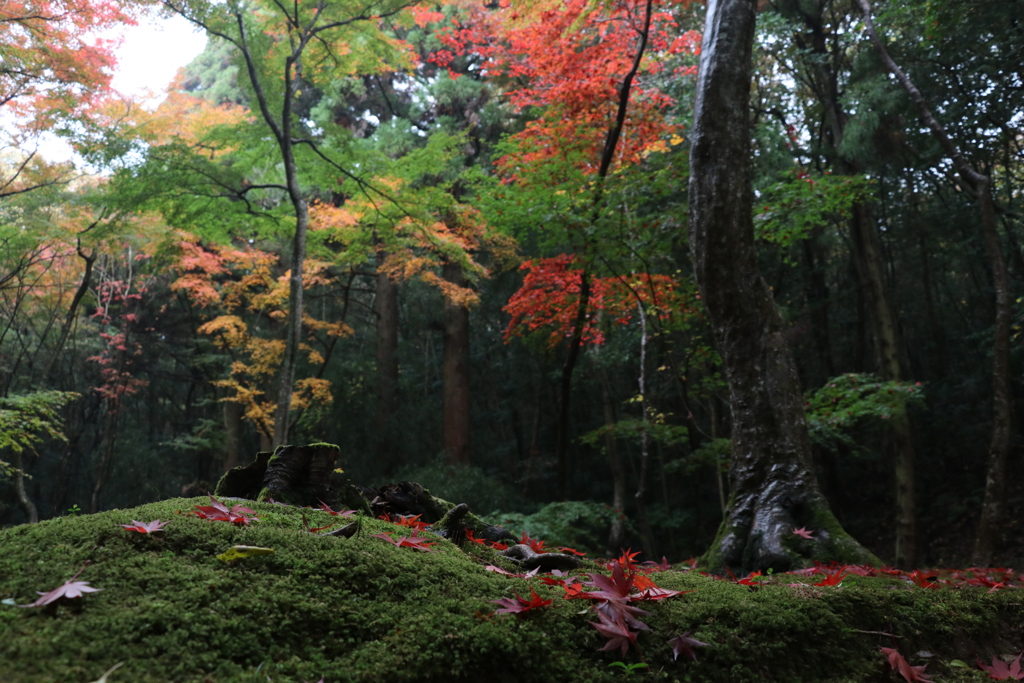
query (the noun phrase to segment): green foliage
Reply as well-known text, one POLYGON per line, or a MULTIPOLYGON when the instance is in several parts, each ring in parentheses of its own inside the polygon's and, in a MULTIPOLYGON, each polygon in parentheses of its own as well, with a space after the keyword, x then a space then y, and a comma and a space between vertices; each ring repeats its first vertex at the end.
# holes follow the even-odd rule
POLYGON ((788 245, 808 237, 813 229, 820 227, 848 214, 853 205, 866 200, 872 183, 865 176, 840 176, 824 175, 814 178, 803 172, 790 171, 787 178, 762 189, 755 207, 755 233, 758 238, 783 245, 788 245))
POLYGON ((660 443, 666 446, 673 446, 685 443, 688 432, 687 427, 665 423, 665 415, 660 415, 646 421, 640 418, 619 420, 613 424, 602 426, 585 434, 580 438, 581 442, 594 446, 599 446, 602 439, 609 435, 615 438, 622 439, 639 443, 645 434, 650 441, 660 443))
POLYGON ((806 412, 811 439, 822 446, 833 447, 840 443, 855 447, 857 443, 847 430, 860 421, 866 419, 888 420, 896 413, 905 410, 906 404, 924 401, 921 383, 881 381, 871 375, 849 373, 831 379, 821 388, 807 395, 806 412))
MULTIPOLYGON (((47 390, 0 398, 0 451, 10 450, 16 453, 21 453, 48 438, 64 441, 62 408, 80 395, 74 392, 47 390)), ((0 476, 10 476, 15 470, 7 463, 0 459, 0 476)))
POLYGON ((436 496, 454 504, 465 503, 474 513, 485 514, 498 510, 527 510, 530 506, 509 484, 477 467, 447 464, 442 456, 430 464, 404 468, 396 474, 395 479, 417 482, 436 496))
POLYGON ((516 536, 524 533, 533 538, 546 540, 549 547, 569 547, 593 554, 603 552, 605 539, 614 520, 621 517, 621 513, 607 505, 589 501, 567 501, 548 503, 532 514, 495 512, 488 516, 487 522, 505 527, 516 536))

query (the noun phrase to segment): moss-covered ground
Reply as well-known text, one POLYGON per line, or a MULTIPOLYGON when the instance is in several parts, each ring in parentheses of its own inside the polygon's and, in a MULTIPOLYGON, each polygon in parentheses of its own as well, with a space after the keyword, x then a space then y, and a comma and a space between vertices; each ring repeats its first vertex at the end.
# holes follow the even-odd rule
MULTIPOLYGON (((394 546, 372 535, 398 529, 382 520, 364 519, 354 538, 314 536, 303 529, 302 513, 313 527, 335 521, 326 512, 247 502, 262 519, 245 527, 184 514, 209 499, 173 499, 132 509, 65 518, 0 530, 0 682, 91 683, 117 663, 107 682, 316 682, 486 681, 501 682, 611 681, 631 674, 613 663, 638 664, 642 655, 649 667, 631 676, 666 681, 748 682, 753 681, 897 681, 879 647, 896 647, 915 665, 926 664, 935 681, 984 681, 988 676, 973 666, 975 660, 1018 651, 1024 642, 1024 590, 965 587, 924 590, 892 577, 847 577, 840 588, 786 584, 812 581, 784 575, 763 586, 744 586, 680 569, 651 574, 660 587, 691 592, 642 606, 650 612, 638 640, 642 653, 598 650, 606 641, 590 624, 589 600, 562 600, 562 588, 485 570, 495 551, 472 544, 463 550, 439 538, 432 552, 394 546), (70 579, 89 560, 78 579, 102 590, 40 608, 17 608, 70 579), (496 614, 494 600, 530 593, 531 586, 552 605, 520 615, 496 614), (696 650, 699 661, 673 660, 669 639, 685 632, 709 645, 696 650), (275 552, 226 565, 216 557, 233 545, 271 547, 275 552), (162 532, 146 535, 122 529, 117 524, 169 520, 162 532)), ((600 571, 590 563, 579 572, 600 571)))

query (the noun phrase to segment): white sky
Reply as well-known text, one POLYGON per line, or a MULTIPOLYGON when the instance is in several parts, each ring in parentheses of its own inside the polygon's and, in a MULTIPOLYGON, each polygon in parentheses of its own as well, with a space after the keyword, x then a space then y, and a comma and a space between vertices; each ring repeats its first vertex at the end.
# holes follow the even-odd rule
POLYGON ((143 96, 147 90, 155 94, 161 92, 170 82, 179 68, 187 64, 205 48, 206 35, 195 30, 187 20, 175 15, 171 18, 154 18, 127 29, 123 43, 116 52, 118 59, 118 68, 113 80, 114 88, 126 94, 143 96))
MULTIPOLYGON (((154 106, 163 99, 163 91, 177 73, 178 69, 186 65, 205 48, 206 38, 202 32, 196 31, 188 21, 179 16, 167 18, 154 17, 140 21, 136 27, 126 27, 122 43, 116 51, 118 63, 112 82, 113 87, 122 93, 154 106)), ((39 152, 47 159, 54 162, 68 160, 74 156, 70 147, 62 141, 50 135, 43 135, 39 142, 39 152)))

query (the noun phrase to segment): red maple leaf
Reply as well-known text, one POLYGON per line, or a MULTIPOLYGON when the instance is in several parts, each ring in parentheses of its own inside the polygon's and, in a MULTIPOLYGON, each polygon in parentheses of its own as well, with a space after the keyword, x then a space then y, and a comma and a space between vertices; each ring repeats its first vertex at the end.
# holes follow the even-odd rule
POLYGON ((849 575, 845 570, 845 566, 830 572, 826 571, 826 577, 812 585, 817 586, 839 586, 844 578, 849 575))
POLYGON ((550 605, 554 601, 551 599, 543 600, 531 586, 531 596, 529 600, 521 597, 516 593, 514 598, 505 598, 498 600, 490 601, 502 606, 495 613, 508 613, 521 614, 530 610, 536 609, 550 605))
POLYGON ((619 647, 623 656, 627 653, 630 644, 639 649, 636 642, 637 632, 631 629, 623 620, 614 618, 598 610, 598 622, 589 622, 608 640, 599 650, 612 650, 619 647))
POLYGON ((681 653, 693 661, 697 660, 694 648, 697 647, 707 646, 708 644, 690 637, 689 630, 667 642, 673 647, 674 661, 681 653))
POLYGON ((798 528, 794 528, 792 531, 793 534, 809 540, 813 540, 813 532, 810 531, 803 527, 798 528))
POLYGON ((1021 655, 1017 655, 1019 656, 1009 664, 997 657, 993 657, 991 666, 985 664, 980 661, 977 661, 978 666, 989 674, 992 679, 1001 680, 1020 680, 1024 679, 1024 672, 1021 671, 1021 655))
POLYGON ((909 577, 913 583, 919 587, 933 589, 939 588, 939 584, 933 581, 938 576, 934 571, 930 572, 919 570, 915 570, 909 574, 909 577))
POLYGON ((319 509, 323 510, 334 516, 348 517, 356 514, 355 510, 346 509, 339 511, 335 511, 329 506, 325 502, 320 501, 320 505, 319 509))
POLYGON ((219 502, 211 494, 210 499, 214 505, 208 506, 203 506, 195 505, 196 513, 200 518, 218 521, 226 521, 238 525, 248 525, 250 521, 258 517, 246 517, 248 513, 255 514, 255 511, 240 504, 236 504, 229 509, 224 504, 219 502))
POLYGON ((324 526, 318 527, 310 527, 310 526, 306 517, 303 513, 301 517, 303 525, 306 530, 311 533, 318 533, 327 529, 335 525, 335 522, 332 522, 324 526))
POLYGON ((168 522, 163 522, 158 519, 151 522, 140 522, 136 520, 132 520, 132 524, 121 524, 120 526, 129 530, 144 534, 148 534, 163 530, 162 527, 166 525, 168 522))
POLYGON ((892 669, 897 671, 904 679, 910 683, 934 683, 926 676, 925 671, 926 665, 916 666, 911 666, 903 656, 894 648, 888 648, 882 647, 881 651, 888 657, 889 663, 892 669))
POLYGON ((466 531, 466 539, 474 543, 482 545, 486 545, 487 542, 486 539, 480 539, 476 538, 474 532, 468 528, 466 531))
POLYGON ((19 607, 40 607, 54 602, 62 598, 79 598, 85 593, 98 591, 103 589, 90 587, 88 581, 74 581, 89 563, 87 561, 80 570, 67 581, 59 587, 48 592, 36 592, 41 596, 32 603, 24 605, 19 605, 19 607))
POLYGON ((436 542, 430 542, 424 537, 419 536, 420 529, 416 528, 411 534, 407 536, 393 537, 393 532, 389 532, 384 534, 373 534, 372 536, 384 539, 397 547, 411 547, 429 552, 433 549, 429 546, 433 546, 436 542))
POLYGON ((544 541, 535 539, 529 536, 523 531, 519 543, 527 545, 536 553, 545 553, 549 551, 545 548, 546 542, 544 541))

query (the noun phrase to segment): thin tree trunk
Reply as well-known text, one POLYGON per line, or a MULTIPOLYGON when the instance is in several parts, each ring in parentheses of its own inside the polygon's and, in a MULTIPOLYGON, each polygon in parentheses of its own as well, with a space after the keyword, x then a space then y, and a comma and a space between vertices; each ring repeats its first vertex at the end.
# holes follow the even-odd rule
MULTIPOLYGON (((903 381, 906 376, 901 359, 896 320, 887 292, 881 244, 875 222, 867 203, 854 204, 850 225, 855 263, 865 300, 867 316, 875 355, 875 367, 885 381, 903 381)), ((886 447, 894 465, 897 521, 896 526, 895 565, 903 567, 915 567, 917 560, 917 522, 915 488, 915 453, 910 424, 904 402, 899 400, 887 425, 886 447)))
POLYGON ((810 446, 796 370, 772 294, 760 273, 753 233, 749 106, 756 0, 709 0, 697 86, 697 98, 691 135, 689 205, 690 242, 697 281, 729 384, 732 413, 731 494, 728 511, 715 543, 703 559, 706 565, 783 571, 809 562, 811 551, 791 542, 793 527, 805 526, 816 531, 814 551, 817 556, 842 556, 867 564, 878 561, 843 531, 820 492, 811 467, 810 446))
POLYGON ((48 380, 58 360, 62 357, 63 349, 75 320, 80 303, 88 291, 91 285, 91 278, 93 266, 97 258, 96 252, 89 254, 85 253, 79 244, 76 252, 85 261, 85 267, 81 282, 73 298, 61 329, 60 335, 42 377, 44 382, 48 380))
POLYGON ((624 548, 626 540, 625 515, 627 475, 616 437, 612 429, 617 423, 617 416, 614 403, 611 398, 610 382, 605 371, 601 368, 599 375, 604 422, 608 429, 604 437, 605 450, 612 478, 612 507, 615 515, 610 526, 607 549, 611 555, 618 550, 624 548))
MULTIPOLYGON (((443 386, 442 449, 448 462, 452 464, 467 465, 471 462, 470 439, 470 385, 469 308, 446 299, 444 304, 443 337, 443 364, 442 374, 443 386)), ((445 280, 463 288, 466 282, 461 266, 457 263, 445 262, 441 275, 445 280)))
MULTIPOLYGON (((579 298, 567 355, 562 372, 559 412, 556 430, 556 459, 558 471, 558 498, 565 501, 568 492, 568 452, 570 405, 572 379, 582 342, 584 328, 588 319, 591 288, 590 274, 585 267, 581 275, 579 298)), ((618 93, 619 97, 615 120, 608 130, 597 174, 598 181, 597 190, 594 196, 592 221, 596 222, 602 197, 603 183, 611 168, 615 154, 625 123, 633 81, 638 71, 646 50, 653 13, 653 0, 646 0, 643 24, 640 30, 640 40, 630 70, 625 76, 618 93)))
POLYGON ((642 302, 638 302, 638 308, 641 325, 640 351, 638 384, 641 414, 642 429, 641 436, 641 454, 640 467, 637 479, 637 488, 634 498, 637 509, 637 517, 640 527, 642 545, 645 555, 652 560, 656 557, 653 531, 651 527, 647 510, 647 491, 650 469, 650 440, 648 430, 648 417, 646 379, 647 321, 642 302))
POLYGON ((223 415, 225 431, 225 451, 222 468, 225 472, 241 464, 242 435, 244 410, 242 404, 234 401, 224 401, 223 406, 223 415))
POLYGON ((25 487, 25 480, 23 458, 21 452, 14 452, 12 455, 12 465, 14 469, 13 481, 16 498, 26 515, 27 523, 33 524, 39 522, 39 517, 37 508, 28 493, 25 487))
POLYGON ((869 0, 856 0, 863 13, 866 30, 881 59, 916 106, 920 118, 943 148, 964 184, 973 191, 979 202, 981 232, 992 276, 995 295, 995 319, 993 347, 993 422, 988 454, 985 494, 971 562, 977 566, 987 565, 992 558, 996 530, 1002 518, 1005 505, 1005 481, 1012 426, 1012 403, 1009 374, 1010 363, 1011 289, 1006 264, 999 241, 996 211, 990 177, 981 173, 966 161, 959 149, 933 114, 919 90, 892 58, 875 29, 869 0))
POLYGON ((381 269, 387 253, 379 249, 377 253, 378 268, 374 306, 377 320, 376 341, 377 405, 374 421, 375 427, 375 452, 380 462, 388 462, 394 455, 395 444, 392 434, 395 428, 394 419, 398 406, 399 363, 398 358, 399 323, 398 284, 381 269))

